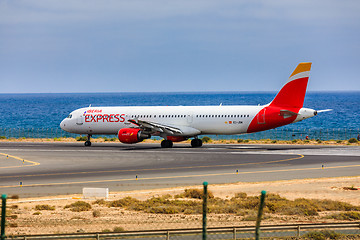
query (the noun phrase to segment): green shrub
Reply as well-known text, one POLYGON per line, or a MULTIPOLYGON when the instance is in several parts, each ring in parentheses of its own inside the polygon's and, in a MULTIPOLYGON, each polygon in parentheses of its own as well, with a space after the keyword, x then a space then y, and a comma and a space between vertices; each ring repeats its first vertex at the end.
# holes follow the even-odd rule
POLYGON ((41 212, 37 211, 38 212, 34 212, 33 215, 41 215, 41 212))
POLYGON ((108 205, 110 207, 127 207, 133 204, 135 204, 139 202, 140 201, 136 199, 131 197, 127 197, 122 199, 109 202, 108 205))
POLYGON ((341 236, 342 235, 333 231, 325 230, 317 232, 318 231, 313 231, 308 233, 303 236, 306 239, 319 240, 334 239, 339 239, 341 236))
POLYGON ((205 143, 211 142, 212 140, 210 137, 204 136, 201 140, 205 143))
POLYGON ((297 143, 298 140, 297 139, 293 139, 292 142, 293 143, 297 143))
MULTIPOLYGON (((241 220, 246 221, 256 221, 257 219, 257 211, 253 210, 249 212, 244 216, 245 217, 241 220)), ((264 214, 262 217, 262 219, 266 219, 267 218, 264 214)))
POLYGON ((237 142, 239 143, 241 143, 245 140, 241 139, 238 139, 237 142))
POLYGON ((109 229, 104 229, 103 228, 102 233, 110 233, 112 231, 109 229))
POLYGON ((93 204, 101 205, 105 205, 107 202, 103 199, 99 199, 95 201, 94 200, 93 204))
POLYGON ((355 206, 351 204, 344 202, 329 200, 308 200, 313 203, 312 204, 316 205, 319 211, 360 211, 360 207, 359 206, 355 206))
POLYGON ((309 143, 311 141, 307 140, 304 140, 304 143, 309 143))
POLYGON ((356 143, 359 141, 355 138, 351 138, 347 141, 350 143, 356 143))
POLYGON ((19 199, 19 195, 12 195, 8 198, 11 199, 19 199))
POLYGON ((100 217, 100 211, 98 210, 94 210, 92 214, 93 214, 93 217, 100 217))
POLYGON ((360 220, 360 212, 352 211, 348 212, 345 212, 333 214, 328 216, 327 218, 331 219, 344 220, 354 221, 355 220, 360 220))
POLYGON ((0 136, 0 139, 6 139, 6 136, 0 136))
POLYGON ((244 192, 238 192, 240 193, 235 193, 234 199, 235 198, 246 198, 247 196, 248 195, 244 192))
POLYGON ((115 137, 108 139, 113 142, 116 141, 117 141, 118 138, 115 137))
POLYGON ((113 232, 123 232, 126 230, 122 227, 115 227, 113 230, 113 232))
POLYGON ((183 213, 187 212, 187 214, 191 213, 195 213, 197 214, 201 213, 202 209, 201 207, 202 205, 201 201, 178 200, 172 200, 166 199, 162 197, 154 197, 144 201, 139 201, 136 203, 131 205, 126 209, 138 211, 143 211, 149 213, 161 213, 166 214, 183 213))
MULTIPOLYGON (((201 199, 203 198, 203 190, 201 189, 185 189, 184 192, 184 197, 188 198, 201 199)), ((214 196, 211 191, 208 191, 208 197, 210 198, 214 198, 214 196)))
POLYGON ((243 143, 248 143, 250 141, 247 139, 243 141, 245 142, 243 143))
POLYGON ((316 143, 321 143, 323 142, 319 139, 315 140, 318 142, 316 143))
POLYGON ((35 208, 35 210, 41 211, 42 210, 55 210, 55 206, 45 205, 36 205, 35 208))
POLYGON ((18 224, 16 223, 11 223, 10 222, 9 227, 14 228, 18 227, 18 224))
POLYGON ((277 143, 277 140, 272 140, 271 143, 277 143))
POLYGON ((336 143, 342 143, 342 140, 337 140, 336 143))
POLYGON ((78 136, 80 137, 76 137, 76 141, 86 141, 89 139, 85 136, 78 136))
POLYGON ((65 209, 68 208, 72 211, 75 212, 87 211, 91 210, 92 207, 91 206, 89 203, 82 201, 78 201, 69 205, 67 205, 64 207, 65 209))

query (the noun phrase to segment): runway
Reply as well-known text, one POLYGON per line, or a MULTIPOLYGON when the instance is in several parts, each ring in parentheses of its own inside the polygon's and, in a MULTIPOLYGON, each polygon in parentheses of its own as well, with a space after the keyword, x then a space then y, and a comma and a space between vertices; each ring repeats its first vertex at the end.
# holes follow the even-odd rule
POLYGON ((302 145, 246 145, 232 144, 217 145, 207 144, 200 148, 192 148, 187 144, 175 144, 173 149, 163 149, 157 144, 146 143, 133 145, 126 145, 119 143, 95 143, 90 147, 84 147, 82 143, 52 143, 0 142, 0 194, 16 194, 22 197, 30 197, 81 193, 83 187, 108 187, 110 191, 136 190, 193 185, 200 185, 204 181, 214 184, 241 182, 252 182, 329 177, 352 176, 360 175, 360 147, 346 146, 338 147, 302 145))

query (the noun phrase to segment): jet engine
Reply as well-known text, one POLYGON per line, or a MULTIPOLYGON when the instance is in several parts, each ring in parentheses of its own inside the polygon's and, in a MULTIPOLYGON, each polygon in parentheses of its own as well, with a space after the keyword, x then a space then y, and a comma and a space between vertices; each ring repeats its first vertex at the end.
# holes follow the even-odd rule
POLYGON ((124 128, 118 131, 118 137, 120 141, 120 142, 125 143, 131 144, 136 143, 143 141, 143 140, 151 137, 151 135, 149 134, 144 134, 140 129, 134 128, 124 128))

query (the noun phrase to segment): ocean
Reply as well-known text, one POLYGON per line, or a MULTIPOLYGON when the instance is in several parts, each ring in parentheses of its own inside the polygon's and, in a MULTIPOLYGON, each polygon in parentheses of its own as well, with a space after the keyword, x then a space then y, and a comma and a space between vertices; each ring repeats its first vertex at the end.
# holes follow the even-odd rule
MULTIPOLYGON (((0 106, 1 112, 0 123, 0 127, 6 135, 6 129, 22 129, 25 131, 29 129, 51 129, 60 134, 62 130, 59 127, 59 123, 73 110, 91 105, 96 106, 165 106, 170 105, 175 106, 182 105, 186 106, 193 105, 256 105, 269 103, 275 96, 276 92, 197 92, 181 92, 177 93, 55 93, 23 94, 0 94, 0 106)), ((285 126, 280 129, 293 130, 305 129, 315 131, 334 131, 334 129, 345 129, 348 131, 359 132, 360 124, 360 92, 308 92, 305 99, 304 107, 310 108, 318 110, 325 109, 334 109, 330 112, 320 113, 316 116, 301 122, 285 126)))

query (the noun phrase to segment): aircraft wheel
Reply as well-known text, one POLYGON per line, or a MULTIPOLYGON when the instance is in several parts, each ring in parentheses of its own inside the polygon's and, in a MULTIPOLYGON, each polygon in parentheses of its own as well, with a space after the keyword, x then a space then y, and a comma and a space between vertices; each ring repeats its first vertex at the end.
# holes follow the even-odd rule
POLYGON ((194 147, 201 147, 202 145, 202 140, 200 139, 193 139, 191 142, 191 146, 194 147))
POLYGON ((83 144, 86 146, 91 146, 91 142, 89 141, 87 141, 83 144))
POLYGON ((173 142, 169 140, 163 140, 161 143, 161 147, 164 148, 172 148, 173 146, 173 142))

